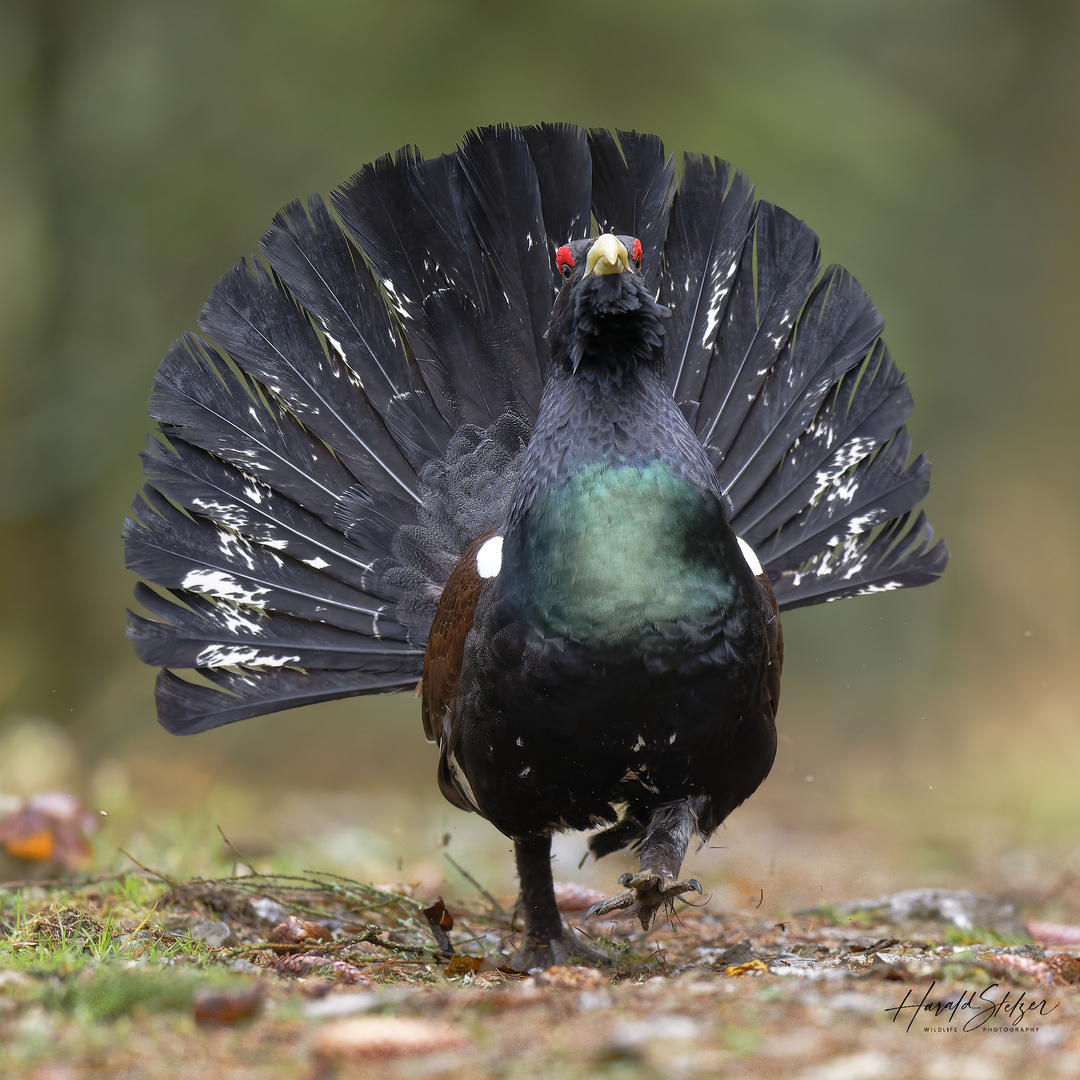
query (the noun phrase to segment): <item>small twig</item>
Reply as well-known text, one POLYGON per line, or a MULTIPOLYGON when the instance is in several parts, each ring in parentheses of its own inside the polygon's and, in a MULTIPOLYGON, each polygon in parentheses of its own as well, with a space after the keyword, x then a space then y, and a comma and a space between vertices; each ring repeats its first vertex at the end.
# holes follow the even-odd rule
POLYGON ((493 895, 467 870, 463 867, 448 853, 444 853, 444 856, 451 864, 469 883, 473 885, 484 898, 491 904, 494 916, 500 918, 505 917, 505 911, 493 895))
POLYGON ((146 866, 124 849, 120 848, 119 851, 137 866, 146 873, 162 880, 174 888, 177 886, 177 882, 160 872, 146 866))
POLYGON ((216 827, 224 842, 235 854, 242 865, 246 866, 252 876, 257 875, 257 872, 248 859, 242 855, 232 842, 228 838, 219 823, 216 827))

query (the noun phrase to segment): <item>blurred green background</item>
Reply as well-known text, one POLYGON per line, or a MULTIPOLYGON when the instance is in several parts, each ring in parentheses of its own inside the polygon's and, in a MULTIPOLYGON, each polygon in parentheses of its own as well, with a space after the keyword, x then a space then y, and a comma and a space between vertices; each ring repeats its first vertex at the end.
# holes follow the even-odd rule
POLYGON ((848 266, 886 315, 886 340, 915 392, 914 441, 936 467, 927 513, 954 557, 944 580, 931 588, 860 599, 788 615, 781 754, 773 777, 717 844, 745 845, 744 863, 709 855, 712 878, 735 875, 787 874, 794 904, 804 866, 835 858, 833 892, 876 887, 889 866, 907 883, 1044 884, 1080 867, 1080 725, 1077 721, 1078 379, 1074 299, 1079 289, 1080 17, 1076 4, 1035 0, 707 0, 516 3, 482 0, 7 0, 0 13, 0 792, 66 785, 112 813, 118 841, 162 812, 200 813, 268 849, 291 837, 314 858, 405 873, 436 857, 446 829, 495 875, 510 875, 497 834, 439 802, 413 698, 360 699, 249 722, 186 741, 164 735, 153 721, 153 673, 135 662, 122 633, 132 581, 123 568, 119 529, 137 485, 151 379, 162 353, 194 320, 211 284, 256 243, 277 209, 294 197, 330 189, 372 158, 411 141, 428 156, 448 151, 476 124, 554 120, 658 132, 669 149, 717 153, 750 174, 759 192, 807 221, 821 234, 825 258, 848 266))

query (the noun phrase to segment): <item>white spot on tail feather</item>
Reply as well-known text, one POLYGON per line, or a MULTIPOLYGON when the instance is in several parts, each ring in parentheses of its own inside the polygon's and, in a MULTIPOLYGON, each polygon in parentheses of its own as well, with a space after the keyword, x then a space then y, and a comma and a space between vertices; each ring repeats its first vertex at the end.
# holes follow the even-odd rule
POLYGON ((197 656, 194 664, 198 667, 217 667, 242 665, 252 667, 281 667, 299 663, 299 655, 287 656, 265 653, 256 648, 245 646, 233 646, 216 644, 205 647, 197 656))
POLYGON ((218 570, 204 569, 190 570, 181 583, 181 587, 201 594, 215 597, 237 604, 245 604, 261 609, 266 607, 266 601, 262 598, 271 591, 266 588, 249 588, 244 586, 231 575, 218 570))

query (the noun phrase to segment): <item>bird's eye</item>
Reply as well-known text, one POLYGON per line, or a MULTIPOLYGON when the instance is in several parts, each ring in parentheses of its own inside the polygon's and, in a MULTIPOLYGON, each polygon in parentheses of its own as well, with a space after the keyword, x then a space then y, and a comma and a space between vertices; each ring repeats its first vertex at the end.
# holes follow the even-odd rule
POLYGON ((569 245, 563 245, 556 253, 556 264, 563 278, 567 281, 572 276, 574 263, 574 259, 569 247, 569 245))
POLYGON ((641 270, 642 255, 642 245, 640 239, 635 239, 633 244, 631 256, 635 268, 639 271, 641 270))

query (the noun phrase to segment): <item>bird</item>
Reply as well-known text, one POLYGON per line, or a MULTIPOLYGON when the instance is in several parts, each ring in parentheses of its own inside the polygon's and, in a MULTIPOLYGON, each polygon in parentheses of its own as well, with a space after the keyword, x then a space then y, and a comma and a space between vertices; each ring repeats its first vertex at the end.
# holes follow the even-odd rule
POLYGON ((882 340, 883 320, 870 297, 844 267, 823 267, 817 235, 797 217, 756 196, 747 177, 721 158, 685 153, 678 168, 657 136, 560 124, 500 125, 468 131, 454 152, 428 159, 410 146, 367 165, 330 195, 293 201, 277 214, 258 247, 215 285, 198 319, 201 335, 184 334, 160 361, 148 409, 159 428, 141 455, 145 482, 124 525, 126 563, 140 578, 127 632, 140 659, 157 668, 156 715, 167 732, 186 735, 278 710, 355 695, 414 690, 426 734, 438 746, 437 784, 451 804, 482 816, 513 841, 523 924, 517 971, 608 957, 564 925, 554 894, 550 845, 556 831, 587 831, 596 858, 630 847, 641 862, 590 914, 632 913, 644 926, 702 884, 679 875, 691 840, 704 841, 766 778, 774 761, 783 649, 781 610, 936 581, 950 557, 917 506, 929 491, 929 461, 911 457, 911 392, 882 340))

